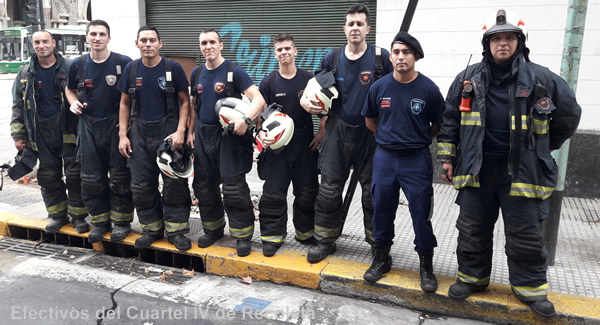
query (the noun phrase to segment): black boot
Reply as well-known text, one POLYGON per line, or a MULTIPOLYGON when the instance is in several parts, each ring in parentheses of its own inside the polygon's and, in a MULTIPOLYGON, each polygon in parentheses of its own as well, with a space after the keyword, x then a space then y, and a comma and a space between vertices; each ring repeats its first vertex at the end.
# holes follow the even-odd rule
POLYGON ((95 226, 92 230, 88 236, 89 243, 93 243, 100 242, 103 238, 106 233, 111 230, 110 222, 105 224, 100 224, 95 226))
POLYGON ((110 239, 111 241, 115 242, 124 240, 127 237, 131 230, 131 225, 129 224, 123 225, 115 224, 111 232, 110 239))
POLYGON ((201 248, 206 248, 213 245, 216 241, 223 237, 224 232, 223 229, 219 229, 221 230, 211 231, 205 231, 205 232, 198 240, 198 246, 201 248))
POLYGON ((469 297, 472 293, 476 292, 480 292, 485 290, 487 286, 483 286, 468 284, 461 281, 457 279, 456 283, 450 286, 448 293, 449 297, 450 297, 456 300, 463 300, 469 297))
POLYGON ((237 253, 239 257, 243 257, 248 256, 251 252, 251 243, 249 239, 245 240, 237 240, 237 253))
POLYGON ((436 291, 438 287, 438 282, 433 272, 433 265, 432 261, 433 255, 433 250, 429 252, 419 252, 420 266, 420 278, 421 280, 420 285, 422 290, 427 293, 432 293, 436 291))
POLYGON ((68 217, 64 216, 65 217, 61 217, 53 219, 52 220, 47 226, 46 224, 45 230, 47 233, 52 234, 56 233, 65 225, 69 223, 69 221, 68 217))
POLYGON ((373 263, 365 273, 363 277, 367 282, 375 282, 381 279, 383 274, 388 273, 391 269, 392 263, 392 259, 389 254, 391 246, 385 246, 375 243, 372 246, 374 253, 373 263))
POLYGON ((76 232, 80 234, 83 233, 89 232, 90 228, 88 223, 86 222, 85 218, 73 218, 71 223, 74 228, 75 228, 76 232))
POLYGON ((517 295, 513 287, 511 285, 511 289, 517 298, 518 299, 529 306, 532 311, 540 316, 549 318, 555 316, 555 309, 553 303, 549 301, 546 297, 532 301, 526 301, 522 300, 520 295, 517 295))
POLYGON ((168 242, 174 245, 178 250, 182 250, 183 251, 191 249, 192 245, 191 240, 186 237, 182 234, 178 234, 173 236, 168 236, 168 242))
POLYGON ((319 241, 318 246, 312 248, 308 251, 307 258, 308 262, 313 263, 317 263, 325 259, 329 255, 336 253, 336 246, 335 242, 323 242, 319 241))
POLYGON ((163 238, 163 234, 154 234, 154 235, 146 233, 142 233, 144 234, 136 240, 134 244, 134 248, 139 249, 144 249, 149 247, 156 241, 163 238))
POLYGON ((279 247, 281 247, 281 244, 270 242, 263 242, 263 255, 266 257, 271 257, 275 255, 279 247))

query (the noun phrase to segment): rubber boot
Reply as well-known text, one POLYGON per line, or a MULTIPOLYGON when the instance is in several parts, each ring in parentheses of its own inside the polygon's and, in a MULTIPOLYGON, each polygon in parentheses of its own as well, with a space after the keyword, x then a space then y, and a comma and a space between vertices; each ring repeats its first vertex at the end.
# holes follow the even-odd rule
POLYGON ((154 242, 163 238, 163 234, 153 234, 143 233, 142 236, 137 239, 134 244, 134 248, 139 249, 144 249, 150 247, 154 242))
POLYGON ((317 263, 323 260, 328 256, 336 252, 336 246, 335 242, 323 242, 319 241, 318 245, 312 248, 308 251, 307 258, 308 262, 313 263, 317 263))
POLYGON ((172 244, 179 250, 183 251, 191 249, 192 245, 190 239, 186 237, 182 234, 176 234, 178 235, 170 236, 168 234, 168 242, 172 244))
POLYGON ((99 242, 103 239, 104 235, 111 230, 111 228, 110 223, 102 223, 104 224, 99 224, 94 227, 88 236, 88 239, 90 243, 94 243, 99 242))
POLYGON ((448 296, 456 300, 463 300, 467 298, 475 292, 480 292, 485 290, 487 286, 481 286, 469 284, 463 282, 457 279, 456 283, 450 286, 448 293, 448 296))
POLYGON ((374 250, 374 254, 373 263, 365 273, 363 277, 367 282, 376 282, 382 278, 383 274, 388 273, 391 269, 392 263, 392 259, 389 254, 391 246, 385 246, 375 243, 372 246, 374 250))
POLYGON ((47 233, 52 234, 57 233, 63 226, 68 224, 70 222, 69 221, 68 217, 64 216, 65 217, 61 217, 53 219, 52 220, 47 226, 46 224, 45 230, 47 233))
POLYGON ((263 240, 263 255, 266 257, 270 257, 274 256, 281 245, 281 244, 270 242, 264 242, 263 240))
POLYGON ((248 256, 251 252, 251 243, 249 239, 247 240, 237 240, 237 252, 238 256, 243 257, 248 256))
POLYGON ((218 240, 223 237, 224 232, 223 229, 219 229, 221 230, 211 231, 205 231, 205 232, 198 240, 198 246, 201 248, 206 248, 211 246, 218 240))
POLYGON ((89 232, 90 230, 89 224, 86 222, 85 217, 81 218, 72 218, 72 222, 71 223, 74 228, 75 228, 76 232, 80 234, 83 233, 89 232))
POLYGON ((433 250, 428 252, 419 252, 420 266, 420 275, 421 283, 420 281, 421 288, 424 292, 428 293, 432 293, 436 291, 438 287, 438 282, 433 272, 433 261, 432 263, 433 255, 433 250))
POLYGON ((549 318, 555 316, 555 311, 554 304, 547 299, 547 297, 543 297, 539 299, 531 301, 525 301, 520 298, 523 297, 517 294, 511 286, 512 291, 519 300, 528 305, 533 312, 543 317, 549 318))
POLYGON ((115 224, 111 232, 111 233, 110 237, 111 241, 116 242, 124 240, 127 237, 131 230, 131 226, 128 222, 127 224, 115 224))

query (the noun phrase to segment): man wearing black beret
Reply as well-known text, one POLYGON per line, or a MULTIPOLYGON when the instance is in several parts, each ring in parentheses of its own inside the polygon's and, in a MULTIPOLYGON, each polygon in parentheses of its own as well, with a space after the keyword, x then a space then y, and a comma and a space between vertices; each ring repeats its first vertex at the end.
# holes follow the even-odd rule
POLYGON ((437 280, 434 274, 432 265, 433 251, 437 244, 430 219, 433 205, 432 166, 432 159, 429 148, 440 127, 444 105, 444 101, 438 87, 427 77, 415 70, 415 62, 425 56, 419 42, 407 32, 398 32, 391 45, 390 59, 394 67, 394 72, 385 76, 373 84, 368 93, 362 111, 367 126, 374 134, 378 146, 373 159, 372 195, 374 208, 373 224, 374 250, 374 261, 364 275, 364 279, 369 282, 375 282, 391 269, 392 261, 389 253, 394 239, 394 222, 399 201, 399 192, 402 187, 408 202, 415 235, 414 245, 420 259, 421 290, 429 293, 437 291, 437 280))

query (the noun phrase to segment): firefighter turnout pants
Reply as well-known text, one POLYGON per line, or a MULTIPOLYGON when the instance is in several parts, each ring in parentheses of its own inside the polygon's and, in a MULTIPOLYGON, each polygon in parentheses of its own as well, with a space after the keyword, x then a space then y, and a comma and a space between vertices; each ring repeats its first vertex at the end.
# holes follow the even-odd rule
POLYGON ((531 301, 547 298, 547 252, 543 237, 543 223, 549 212, 549 201, 515 196, 510 196, 511 178, 508 172, 508 154, 485 153, 479 177, 480 187, 466 187, 460 190, 456 201, 460 206, 460 212, 457 222, 459 232, 457 252, 459 280, 473 285, 485 286, 489 284, 492 265, 492 255, 494 227, 501 208, 504 223, 506 240, 505 251, 508 260, 509 280, 513 290, 521 301, 531 301))
POLYGON ((37 176, 45 206, 49 217, 53 219, 65 218, 68 214, 74 219, 85 219, 87 211, 81 197, 80 165, 76 161, 76 134, 63 134, 62 119, 63 110, 59 110, 56 114, 49 118, 36 116, 36 144, 38 153, 39 165, 37 176), (63 183, 63 166, 66 181, 63 183))
POLYGON ((312 128, 307 125, 302 129, 295 130, 293 137, 288 145, 281 151, 265 150, 259 155, 258 168, 259 177, 264 180, 263 193, 259 203, 259 216, 262 241, 274 243, 278 245, 282 244, 287 235, 288 208, 287 201, 287 193, 291 181, 293 185, 294 202, 293 207, 293 221, 296 232, 295 237, 302 242, 314 236, 314 206, 318 190, 318 173, 317 169, 318 151, 311 151, 309 145, 314 137, 312 128))
POLYGON ((373 205, 370 191, 371 187, 373 154, 376 148, 376 143, 370 130, 363 124, 356 126, 349 125, 342 121, 336 114, 329 116, 326 126, 326 136, 319 159, 319 166, 321 170, 321 181, 315 205, 315 237, 321 242, 334 242, 341 234, 343 212, 342 195, 346 181, 349 175, 351 166, 358 174, 358 178, 362 191, 362 205, 364 217, 363 221, 365 229, 365 241, 372 244, 374 240, 372 236, 372 229, 373 205))
POLYGON ((131 172, 131 189, 133 196, 133 200, 143 232, 152 235, 162 234, 165 229, 168 236, 189 233, 189 219, 191 204, 191 199, 188 187, 187 179, 173 179, 163 174, 163 193, 161 201, 158 177, 161 173, 156 161, 156 149, 163 142, 165 137, 177 130, 178 116, 172 117, 167 116, 159 121, 144 121, 138 118, 133 118, 130 136, 132 151, 128 162, 131 172))
POLYGON ((133 221, 133 202, 130 186, 131 178, 126 159, 119 153, 118 146, 119 140, 117 124, 118 124, 118 114, 105 118, 95 118, 85 114, 80 115, 78 134, 78 160, 82 166, 81 177, 82 197, 91 217, 91 223, 95 226, 107 225, 110 221, 119 225, 127 225, 133 221))

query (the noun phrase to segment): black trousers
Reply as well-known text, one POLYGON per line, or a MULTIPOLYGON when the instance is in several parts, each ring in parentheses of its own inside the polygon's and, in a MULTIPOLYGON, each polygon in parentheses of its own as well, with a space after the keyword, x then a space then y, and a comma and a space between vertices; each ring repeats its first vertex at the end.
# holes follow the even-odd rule
POLYGON ((509 279, 514 291, 519 299, 528 301, 545 298, 547 293, 547 252, 543 237, 543 220, 547 217, 549 209, 549 201, 515 196, 510 196, 511 178, 508 172, 508 154, 485 153, 479 177, 480 187, 466 187, 460 190, 456 201, 460 206, 460 212, 457 222, 459 232, 457 252, 459 279, 463 282, 486 287, 489 283, 492 266, 493 231, 501 208, 504 223, 506 240, 505 251, 507 257, 509 272, 509 279))
POLYGON ((130 186, 131 178, 126 159, 119 153, 118 146, 119 140, 117 124, 118 124, 118 114, 105 118, 94 118, 84 113, 80 116, 78 132, 78 160, 82 167, 81 173, 82 183, 82 197, 91 217, 91 221, 95 226, 107 224, 112 220, 115 224, 125 225, 132 222, 134 208, 130 186))
POLYGON ((321 171, 321 181, 315 206, 315 237, 319 240, 325 242, 333 242, 340 236, 342 221, 342 196, 345 184, 348 178, 352 166, 357 173, 362 192, 363 221, 365 229, 365 241, 373 244, 372 229, 372 220, 374 210, 370 191, 371 187, 373 155, 376 148, 376 143, 370 130, 363 124, 356 126, 349 125, 342 121, 336 114, 329 116, 326 126, 326 136, 320 156, 319 164, 321 171))
POLYGON ((163 188, 162 199, 159 189, 158 177, 161 173, 156 162, 156 149, 163 142, 165 137, 176 131, 179 117, 167 117, 157 121, 144 121, 138 118, 133 119, 130 137, 132 152, 128 162, 131 172, 131 189, 133 196, 133 200, 143 232, 154 235, 161 234, 166 230, 168 236, 189 233, 189 219, 191 204, 191 199, 188 187, 187 179, 174 179, 162 174, 163 188))
POLYGON ((287 235, 287 223, 288 219, 287 204, 287 198, 288 186, 292 183, 295 197, 293 205, 293 221, 296 231, 295 237, 299 240, 306 240, 314 236, 314 206, 318 190, 318 173, 317 169, 318 151, 311 151, 309 145, 314 137, 312 127, 306 126, 305 128, 295 130, 293 137, 289 144, 279 152, 271 150, 265 150, 259 155, 258 168, 260 178, 264 180, 263 192, 259 205, 260 214, 259 216, 262 240, 266 242, 283 243, 287 235))
POLYGON ((80 165, 76 161, 76 146, 74 136, 63 136, 62 116, 63 112, 59 110, 54 116, 47 118, 36 116, 36 140, 39 162, 39 168, 37 175, 42 195, 49 217, 53 219, 63 218, 69 215, 74 219, 84 219, 87 215, 87 211, 81 197, 80 165), (63 167, 66 181, 63 181, 63 167))

